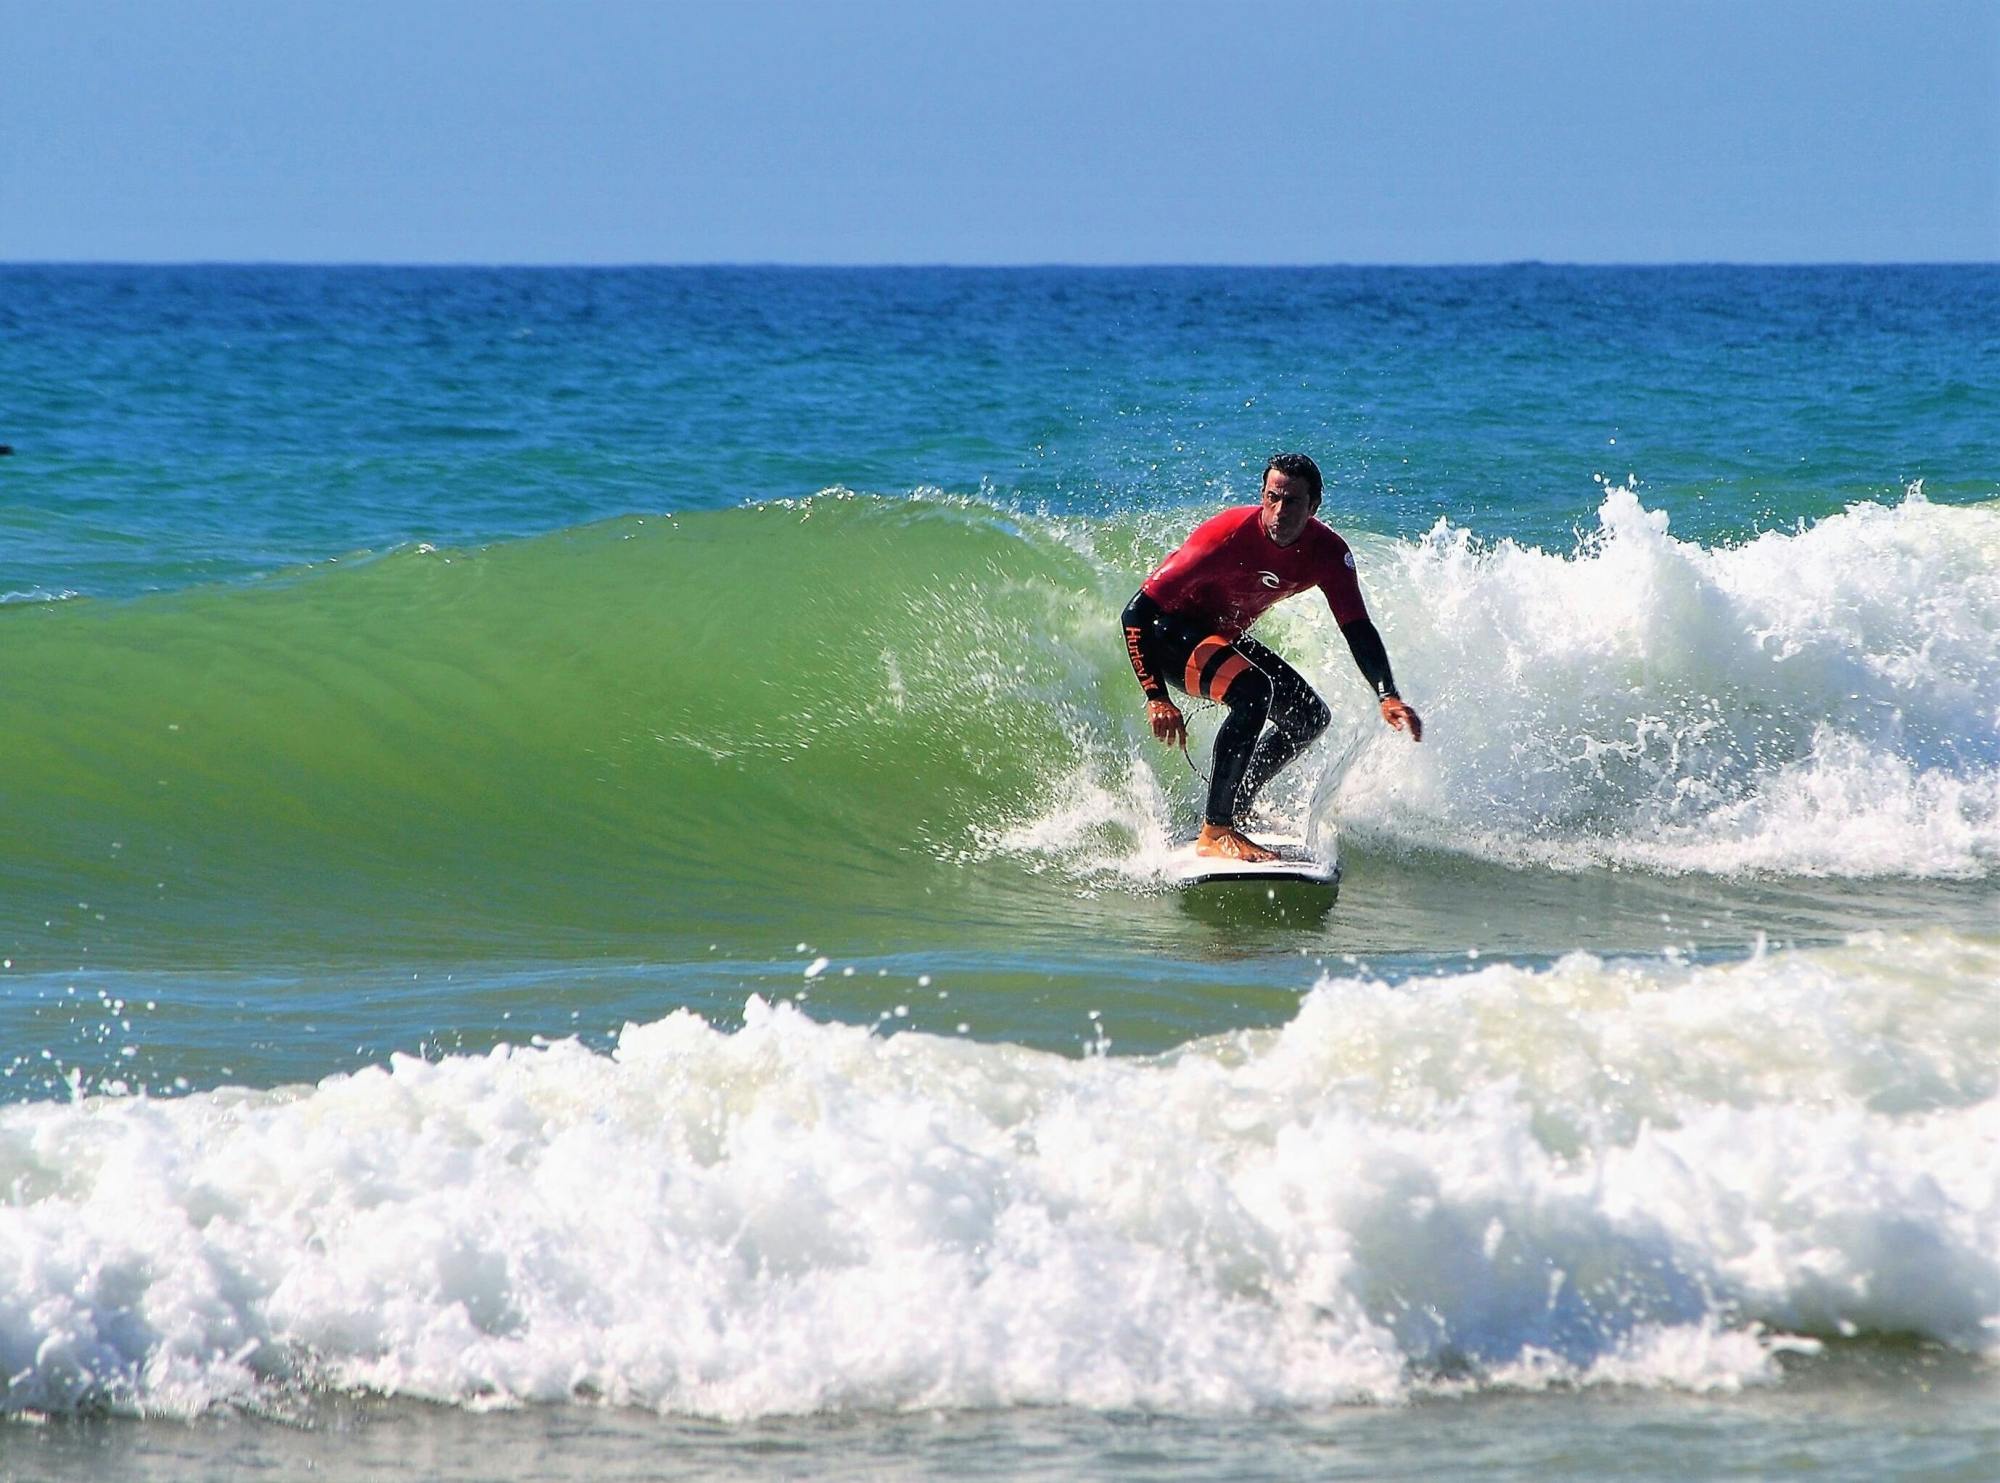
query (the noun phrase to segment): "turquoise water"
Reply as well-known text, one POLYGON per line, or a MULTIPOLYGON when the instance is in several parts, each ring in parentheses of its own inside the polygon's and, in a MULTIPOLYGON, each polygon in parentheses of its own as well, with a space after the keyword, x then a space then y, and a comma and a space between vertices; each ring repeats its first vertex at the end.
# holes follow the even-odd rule
POLYGON ((10 697, 0 809, 0 1447, 49 1473, 371 1469, 379 1451, 543 1475, 550 1441, 613 1472, 656 1443, 700 1471, 851 1466, 1028 1474, 1058 1456, 1102 1477, 1434 1469, 1436 1436, 1500 1474, 1594 1475, 1585 1441, 1611 1427, 1637 1477, 1745 1446, 1760 1470, 1985 1467, 2000 1298, 2000 995, 2000 269, 1580 269, 809 271, 0 268, 0 693, 10 697), (1205 513, 1248 498, 1275 447, 1311 450, 1427 742, 1383 731, 1325 613, 1295 602, 1261 627, 1334 706, 1329 739, 1270 794, 1275 819, 1337 836, 1346 883, 1326 915, 1192 909, 1161 878, 1201 785, 1148 741, 1114 616, 1141 576, 1205 513))

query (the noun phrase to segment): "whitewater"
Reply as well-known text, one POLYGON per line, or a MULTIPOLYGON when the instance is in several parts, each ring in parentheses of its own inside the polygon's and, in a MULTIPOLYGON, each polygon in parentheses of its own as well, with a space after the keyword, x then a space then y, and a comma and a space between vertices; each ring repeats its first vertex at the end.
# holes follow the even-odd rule
POLYGON ((546 1040, 433 1062, 410 1057, 310 1086, 11 1108, 0 1121, 0 1168, 12 1192, 0 1325, 14 1409, 59 1410, 89 1399, 182 1415, 306 1382, 473 1404, 580 1398, 732 1418, 827 1410, 1050 1405, 1208 1412, 1400 1399, 1421 1388, 1639 1382, 1711 1390, 1774 1381, 1787 1358, 1860 1333, 1926 1339, 1981 1356, 2000 1345, 2000 1206, 1992 1177, 2000 1014, 1990 993, 2000 946, 1932 934, 1761 955, 1727 967, 1567 956, 1547 969, 1481 968, 1412 992, 1364 975, 1322 975, 1283 1029, 1203 1040, 1156 1059, 1083 1058, 814 1022, 793 1006, 753 1000, 732 1035, 685 1011, 624 1030, 608 1054, 546 1040))

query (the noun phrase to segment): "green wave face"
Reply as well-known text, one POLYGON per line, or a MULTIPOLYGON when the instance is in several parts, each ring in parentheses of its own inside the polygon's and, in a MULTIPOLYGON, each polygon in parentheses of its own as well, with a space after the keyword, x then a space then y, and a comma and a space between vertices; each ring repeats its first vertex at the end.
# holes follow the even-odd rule
MULTIPOLYGON (((0 798, 0 953, 38 966, 603 957, 678 962, 832 953, 1129 950, 1138 975, 1162 943, 1241 939, 1189 924, 1158 883, 1168 839, 1191 822, 1202 781, 1148 739, 1113 615, 1141 572, 1187 528, 1185 515, 1077 522, 958 499, 824 496, 808 502, 623 520, 468 552, 416 549, 247 587, 0 607, 0 691, 11 699, 0 798)), ((1332 823, 1369 903, 1338 918, 1365 951, 1460 941, 1468 912, 1505 942, 1628 940, 1620 922, 1711 910, 1704 875, 1768 881, 1817 932, 1880 923, 1901 891, 1929 921, 1951 900, 1988 918, 2000 809, 1991 655, 2000 617, 1990 510, 1867 504, 1804 531, 1714 550, 1679 540, 1627 490, 1613 490, 1595 535, 1564 556, 1441 530, 1417 543, 1358 535, 1365 590, 1430 732, 1420 748, 1382 728, 1322 603, 1289 603, 1260 629, 1325 695, 1336 719, 1323 745, 1259 799, 1276 817, 1332 823), (1581 911, 1564 874, 1642 877, 1581 911)), ((1218 714, 1190 707, 1201 760, 1218 714)))
POLYGON ((66 602, 5 612, 0 688, 16 699, 0 805, 0 932, 15 945, 49 935, 130 960, 205 940, 221 958, 275 951, 339 957, 489 942, 514 952, 601 942, 606 951, 673 951, 798 918, 801 903, 894 915, 966 886, 965 844, 1062 763, 1071 700, 1118 677, 1108 602, 1093 566, 1048 532, 1024 533, 991 509, 960 503, 824 497, 801 504, 624 520, 471 552, 417 550, 265 584, 105 604, 66 602))

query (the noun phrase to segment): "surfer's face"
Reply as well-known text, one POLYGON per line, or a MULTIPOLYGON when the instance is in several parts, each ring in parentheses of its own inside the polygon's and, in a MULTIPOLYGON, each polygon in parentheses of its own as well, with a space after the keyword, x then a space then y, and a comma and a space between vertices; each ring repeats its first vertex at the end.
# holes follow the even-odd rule
POLYGON ((1317 503, 1310 493, 1307 482, 1278 470, 1267 470, 1261 497, 1261 524, 1267 534, 1279 546, 1291 546, 1302 535, 1317 503))

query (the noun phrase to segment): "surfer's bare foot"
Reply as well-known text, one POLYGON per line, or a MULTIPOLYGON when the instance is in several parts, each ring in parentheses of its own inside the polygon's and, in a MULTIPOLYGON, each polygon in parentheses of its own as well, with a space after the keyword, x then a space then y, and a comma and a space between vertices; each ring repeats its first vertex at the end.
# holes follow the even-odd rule
POLYGON ((1280 857, 1275 852, 1256 843, 1233 828, 1204 823, 1194 845, 1197 856, 1234 859, 1251 863, 1274 861, 1280 857))

